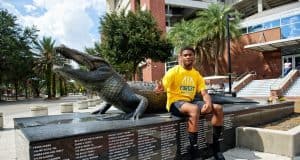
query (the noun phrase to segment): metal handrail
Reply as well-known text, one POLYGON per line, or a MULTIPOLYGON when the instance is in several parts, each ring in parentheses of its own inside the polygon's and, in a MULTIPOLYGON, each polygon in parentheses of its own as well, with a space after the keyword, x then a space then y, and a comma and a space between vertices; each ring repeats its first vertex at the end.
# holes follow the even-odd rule
POLYGON ((256 72, 254 71, 249 71, 245 72, 238 76, 235 80, 236 81, 238 81, 244 78, 246 75, 251 74, 256 75, 256 72))
POLYGON ((298 71, 294 69, 292 70, 288 73, 288 74, 283 77, 281 77, 274 81, 270 86, 270 90, 275 90, 281 88, 284 83, 285 83, 291 78, 295 71, 298 71), (282 81, 277 85, 279 86, 275 86, 275 85, 278 81, 282 81))
MULTIPOLYGON (((283 78, 287 77, 287 75, 284 77, 280 77, 275 80, 270 86, 269 90, 275 89, 274 86, 277 87, 275 85, 278 81, 282 81, 283 78)), ((279 85, 280 85, 280 84, 279 83, 279 85)))

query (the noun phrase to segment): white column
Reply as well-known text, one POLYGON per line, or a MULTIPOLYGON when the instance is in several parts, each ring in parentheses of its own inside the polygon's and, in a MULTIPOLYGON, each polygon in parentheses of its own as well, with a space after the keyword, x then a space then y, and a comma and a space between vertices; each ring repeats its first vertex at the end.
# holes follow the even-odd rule
POLYGON ((31 107, 30 108, 32 117, 33 116, 47 116, 48 114, 48 107, 44 106, 33 106, 31 107))
POLYGON ((257 0, 257 3, 258 7, 257 5, 258 9, 258 13, 262 12, 263 10, 263 2, 262 1, 264 0, 257 0))
POLYGON ((63 113, 72 113, 73 111, 73 103, 61 103, 60 106, 60 112, 63 113))
POLYGON ((3 127, 3 114, 4 113, 0 112, 0 129, 4 128, 3 127))
POLYGON ((77 102, 77 106, 79 110, 84 109, 88 109, 88 101, 87 100, 84 100, 77 102))

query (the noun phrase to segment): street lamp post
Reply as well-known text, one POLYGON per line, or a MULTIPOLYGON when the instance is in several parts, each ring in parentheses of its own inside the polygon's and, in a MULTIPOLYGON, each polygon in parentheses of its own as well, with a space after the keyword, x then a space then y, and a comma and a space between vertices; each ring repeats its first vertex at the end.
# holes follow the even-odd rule
POLYGON ((230 14, 227 14, 226 19, 226 23, 227 39, 227 48, 228 64, 228 73, 229 89, 229 94, 232 94, 232 79, 231 74, 232 76, 231 71, 232 73, 231 64, 231 60, 230 45, 230 28, 229 24, 230 20, 231 20, 235 19, 229 15, 230 14))

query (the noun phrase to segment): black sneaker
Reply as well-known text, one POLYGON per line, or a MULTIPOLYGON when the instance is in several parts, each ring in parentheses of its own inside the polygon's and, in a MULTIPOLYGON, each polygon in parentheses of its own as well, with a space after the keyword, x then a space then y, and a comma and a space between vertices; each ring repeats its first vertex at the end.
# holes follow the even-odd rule
POLYGON ((198 146, 189 146, 188 149, 188 151, 190 155, 192 160, 202 160, 201 156, 200 151, 198 148, 198 146))
POLYGON ((223 152, 216 152, 218 153, 214 153, 213 158, 214 156, 215 160, 225 160, 225 158, 222 153, 223 152))

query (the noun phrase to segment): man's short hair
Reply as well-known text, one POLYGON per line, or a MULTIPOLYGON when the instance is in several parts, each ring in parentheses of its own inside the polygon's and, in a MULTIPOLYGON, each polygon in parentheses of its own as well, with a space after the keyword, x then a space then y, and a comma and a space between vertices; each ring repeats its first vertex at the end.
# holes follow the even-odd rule
POLYGON ((179 54, 182 55, 183 51, 188 50, 192 51, 195 55, 195 49, 193 47, 187 46, 182 48, 181 49, 179 54))

